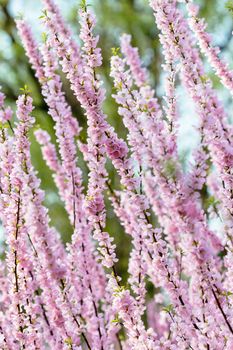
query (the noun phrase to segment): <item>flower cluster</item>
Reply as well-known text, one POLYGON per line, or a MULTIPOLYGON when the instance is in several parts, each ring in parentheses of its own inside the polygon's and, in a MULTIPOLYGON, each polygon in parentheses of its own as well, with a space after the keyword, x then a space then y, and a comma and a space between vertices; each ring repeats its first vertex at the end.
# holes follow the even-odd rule
POLYGON ((33 100, 26 85, 16 103, 16 122, 12 123, 13 111, 6 106, 4 93, 0 92, 0 217, 4 231, 6 247, 4 258, 0 260, 0 348, 4 350, 61 350, 65 349, 80 350, 184 350, 188 349, 209 350, 233 350, 233 132, 222 103, 218 98, 211 81, 205 74, 205 69, 199 49, 205 54, 226 89, 233 93, 233 73, 219 55, 219 49, 213 46, 204 21, 198 17, 198 7, 190 0, 186 0, 187 15, 177 0, 149 0, 150 5, 154 14, 164 57, 162 68, 165 76, 164 97, 159 100, 150 82, 150 76, 140 57, 138 48, 132 46, 130 34, 121 36, 119 50, 113 50, 110 72, 114 88, 113 98, 118 106, 118 113, 127 131, 127 140, 120 138, 110 123, 103 109, 105 90, 98 70, 102 63, 102 54, 98 44, 99 38, 95 33, 96 17, 84 0, 79 13, 80 30, 79 43, 75 41, 58 8, 52 0, 43 0, 44 9, 42 18, 46 33, 46 40, 41 44, 37 44, 29 25, 22 19, 17 19, 17 28, 29 61, 41 87, 41 92, 54 125, 55 145, 47 131, 38 128, 35 132, 44 160, 52 172, 54 181, 73 230, 71 241, 64 246, 59 233, 51 224, 37 172, 32 164, 29 134, 34 125, 33 100), (185 170, 179 156, 178 137, 180 125, 179 104, 176 87, 178 78, 189 95, 199 119, 198 131, 200 141, 192 156, 192 162, 185 170), (110 202, 114 213, 132 242, 128 262, 128 284, 124 284, 118 269, 118 250, 107 224, 106 197, 110 202), (86 118, 87 141, 82 143, 79 137, 81 129, 64 94, 59 68, 63 71, 86 118), (83 169, 79 167, 78 158, 81 152, 88 168, 88 182, 85 188, 83 169), (119 185, 112 186, 106 164, 107 160, 111 161, 119 185), (213 217, 222 222, 221 233, 210 224, 213 217))

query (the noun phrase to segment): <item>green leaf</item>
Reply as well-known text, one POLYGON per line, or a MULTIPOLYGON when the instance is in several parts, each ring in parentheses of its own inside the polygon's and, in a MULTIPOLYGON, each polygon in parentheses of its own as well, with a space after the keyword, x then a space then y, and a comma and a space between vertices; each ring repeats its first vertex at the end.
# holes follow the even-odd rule
POLYGON ((223 296, 228 297, 232 296, 233 294, 231 291, 223 291, 222 294, 223 296))
POLYGON ((220 203, 221 202, 214 197, 215 196, 209 196, 211 197, 207 198, 206 203, 205 202, 207 209, 211 207, 214 207, 220 203))
POLYGON ((20 91, 27 96, 28 95, 32 92, 31 91, 27 85, 25 84, 23 88, 20 88, 20 91))
POLYGON ((69 337, 64 340, 64 341, 67 345, 71 346, 73 344, 72 339, 73 338, 69 337))
POLYGON ((174 180, 176 173, 176 167, 177 169, 175 161, 172 159, 170 159, 166 161, 164 167, 164 171, 166 176, 170 178, 173 178, 174 180))
POLYGON ((170 304, 164 307, 163 308, 162 310, 168 313, 169 313, 173 312, 174 308, 172 304, 170 304))
POLYGON ((48 17, 48 11, 47 10, 43 10, 42 13, 42 15, 38 18, 40 19, 44 19, 48 17))
POLYGON ((42 32, 41 36, 42 34, 42 40, 45 44, 46 43, 48 38, 48 34, 44 32, 42 32))
POLYGON ((81 0, 80 7, 83 11, 86 11, 87 9, 87 5, 86 0, 81 0))
POLYGON ((200 76, 200 78, 203 84, 207 83, 210 79, 209 78, 207 75, 204 75, 200 76))
POLYGON ((114 56, 118 56, 119 54, 120 49, 118 46, 117 48, 113 47, 112 49, 111 47, 112 55, 114 56))
POLYGON ((8 123, 4 123, 0 122, 0 130, 9 128, 9 124, 8 123))
POLYGON ((229 9, 227 10, 231 12, 232 14, 233 12, 233 0, 228 0, 225 5, 226 9, 229 9))
POLYGON ((120 323, 120 320, 118 315, 116 315, 116 318, 112 320, 111 319, 111 323, 120 323))
POLYGON ((126 290, 125 286, 120 286, 114 290, 114 295, 116 296, 120 293, 126 290))

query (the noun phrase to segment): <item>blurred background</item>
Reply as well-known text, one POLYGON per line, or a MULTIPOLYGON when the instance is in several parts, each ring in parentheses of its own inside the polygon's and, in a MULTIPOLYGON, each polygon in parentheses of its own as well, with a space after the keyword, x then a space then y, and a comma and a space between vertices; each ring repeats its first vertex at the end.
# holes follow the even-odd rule
MULTIPOLYGON (((111 48, 119 46, 119 38, 122 33, 131 33, 133 40, 133 44, 139 47, 143 62, 150 72, 152 84, 159 98, 163 96, 163 74, 160 69, 163 59, 157 31, 152 13, 147 0, 91 0, 87 2, 93 7, 98 19, 97 31, 100 36, 100 44, 103 54, 103 65, 101 69, 107 92, 107 99, 104 107, 110 122, 116 129, 121 137, 125 137, 126 131, 117 112, 117 108, 111 96, 112 92, 112 83, 109 77, 109 71, 111 48)), ((14 20, 19 14, 24 16, 31 24, 36 36, 39 41, 44 30, 39 18, 42 10, 40 0, 0 0, 0 84, 7 97, 7 102, 15 110, 15 101, 22 86, 28 85, 34 99, 36 124, 49 131, 53 138, 53 123, 47 112, 47 108, 41 96, 40 87, 26 58, 17 33, 14 20)), ((201 15, 205 17, 208 23, 208 30, 213 33, 214 42, 221 47, 223 56, 231 63, 233 54, 232 36, 233 24, 233 2, 221 0, 198 0, 201 7, 201 15)), ((46 193, 45 204, 48 208, 52 226, 53 224, 61 234, 64 242, 69 242, 72 231, 62 204, 59 198, 53 180, 52 175, 42 159, 40 149, 33 136, 33 130, 31 134, 33 164, 38 171, 42 186, 46 193)), ((197 118, 192 110, 189 99, 178 82, 177 88, 180 110, 180 121, 179 146, 180 156, 185 165, 189 163, 191 152, 199 140, 195 135, 195 125, 197 125, 197 118)), ((130 240, 124 233, 115 217, 107 201, 108 219, 107 229, 116 239, 119 259, 118 271, 126 280, 127 276, 126 270, 130 240)), ((74 36, 78 36, 79 28, 77 16, 80 0, 55 0, 61 9, 64 16, 69 23, 73 30, 74 36)), ((84 129, 82 137, 85 138, 86 123, 82 111, 69 88, 69 84, 61 73, 67 98, 72 107, 73 113, 84 129)), ((229 94, 223 90, 218 80, 211 72, 208 65, 206 65, 207 73, 212 79, 220 97, 229 110, 232 104, 229 94)), ((115 174, 109 162, 108 167, 112 183, 118 186, 115 174)), ((84 172, 85 182, 87 177, 87 170, 80 156, 80 165, 84 172)))

